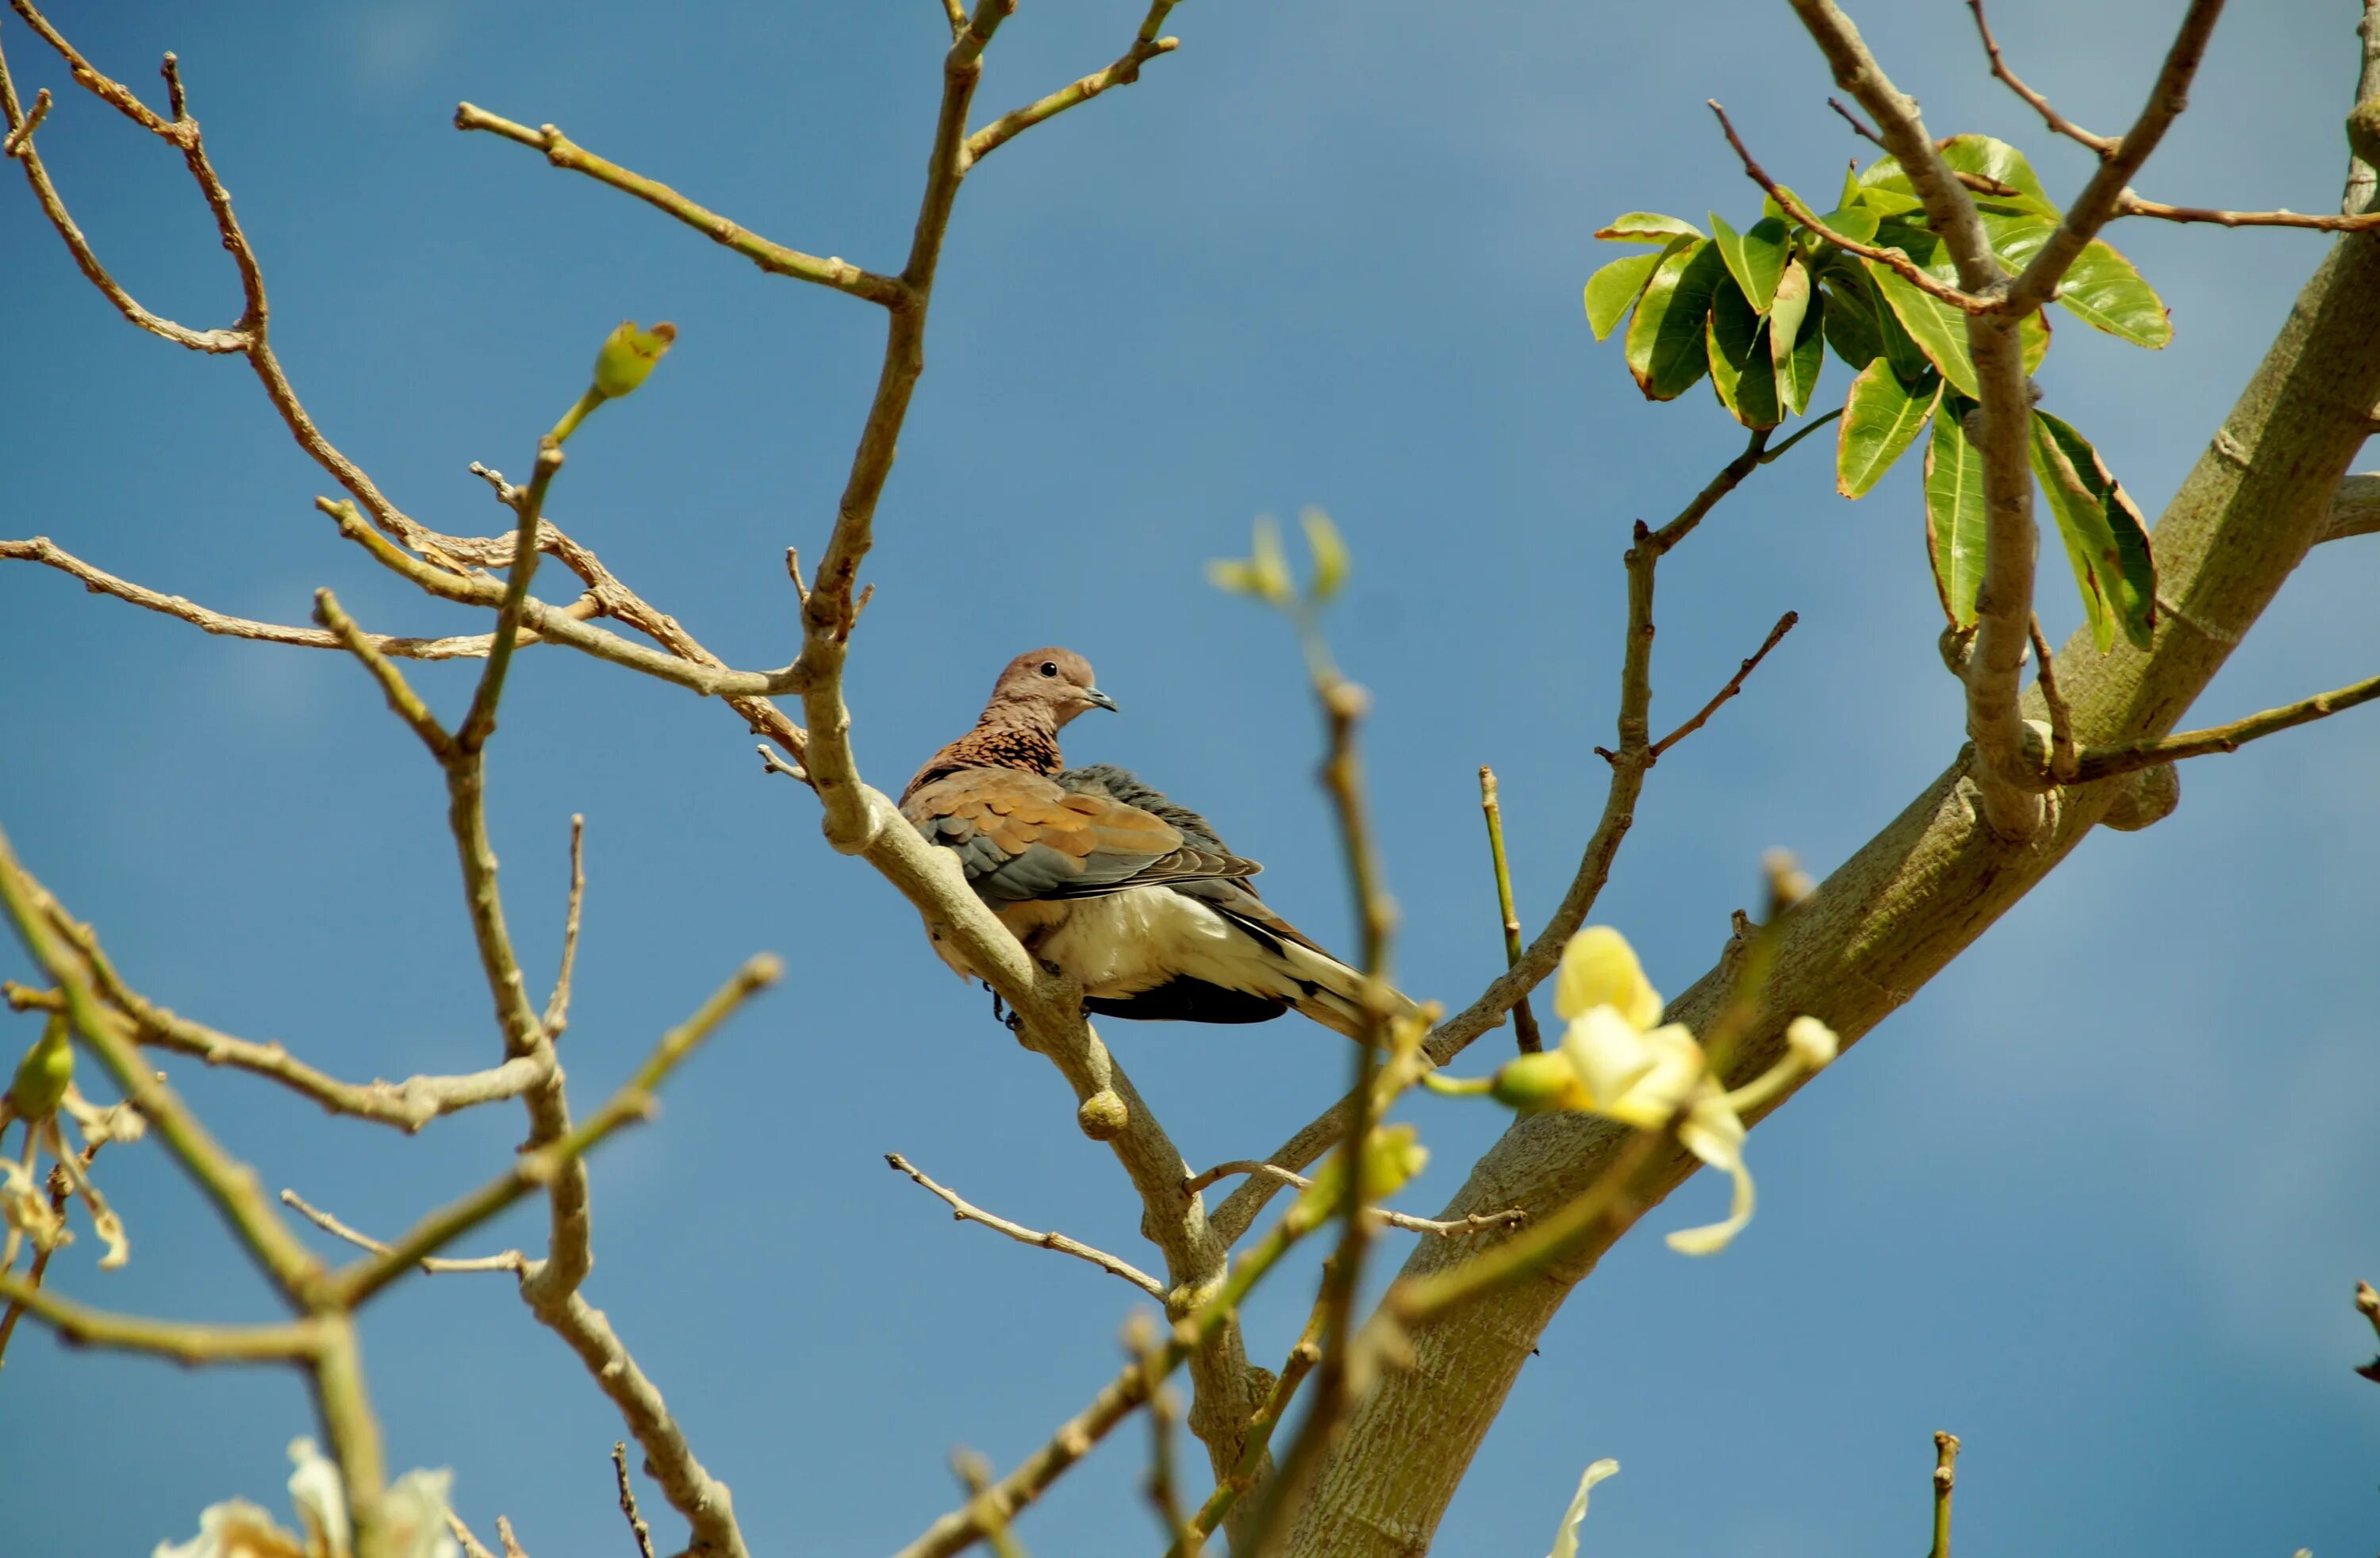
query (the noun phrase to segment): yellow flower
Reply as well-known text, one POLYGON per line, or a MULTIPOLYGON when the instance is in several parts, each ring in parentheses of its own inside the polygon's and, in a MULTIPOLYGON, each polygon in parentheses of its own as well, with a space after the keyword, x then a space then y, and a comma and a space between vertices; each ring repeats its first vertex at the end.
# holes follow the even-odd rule
MULTIPOLYGON (((1755 1208, 1755 1187, 1742 1154, 1747 1129, 1742 1114, 1779 1094, 1798 1077, 1829 1063, 1839 1048, 1834 1032, 1814 1017, 1797 1016, 1786 1030, 1787 1053, 1765 1074, 1738 1090, 1727 1091, 1711 1074, 1702 1047, 1682 1024, 1658 1025, 1664 1005, 1625 938, 1610 927, 1592 926, 1580 931, 1566 946, 1557 978, 1555 1009, 1569 1023, 1558 1052, 1519 1057, 1500 1070, 1484 1090, 1522 1112, 1555 1109, 1591 1113, 1646 1130, 1674 1126, 1681 1144, 1705 1163, 1726 1173, 1733 1183, 1730 1214, 1724 1222, 1670 1234, 1666 1242, 1683 1254, 1704 1255, 1722 1249, 1748 1223, 1755 1208)), ((1439 1090, 1463 1090, 1462 1083, 1439 1090)))

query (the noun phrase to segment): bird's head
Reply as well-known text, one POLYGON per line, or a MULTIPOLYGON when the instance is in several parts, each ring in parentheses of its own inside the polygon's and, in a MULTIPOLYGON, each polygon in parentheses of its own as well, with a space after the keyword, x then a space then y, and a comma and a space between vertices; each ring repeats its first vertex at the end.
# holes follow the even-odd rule
POLYGON ((1117 710, 1118 704, 1096 686, 1091 665, 1080 655, 1060 647, 1034 650, 1013 660, 1002 672, 993 689, 990 706, 1043 712, 1059 728, 1089 709, 1117 710))

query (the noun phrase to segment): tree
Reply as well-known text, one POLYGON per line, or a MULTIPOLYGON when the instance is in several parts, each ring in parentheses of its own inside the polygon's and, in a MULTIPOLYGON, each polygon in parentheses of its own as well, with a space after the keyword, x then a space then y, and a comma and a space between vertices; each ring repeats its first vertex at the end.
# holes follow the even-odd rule
MULTIPOLYGON (((103 61, 77 73, 93 95, 172 143, 191 167, 238 273, 247 300, 228 331, 184 331, 150 317, 152 331, 204 351, 246 358, 299 441, 346 491, 325 501, 336 530, 407 582, 473 609, 461 639, 392 645, 365 635, 339 602, 368 622, 408 603, 405 595, 343 587, 318 603, 318 627, 292 636, 363 658, 438 761, 470 889, 472 942, 505 1036, 505 1059, 468 1083, 339 1092, 324 1102, 409 1124, 422 1106, 498 1094, 528 1102, 534 1154, 419 1226, 400 1254, 424 1249, 524 1195, 551 1201, 544 1254, 515 1262, 537 1317, 600 1372, 666 1495, 690 1520, 694 1540, 723 1552, 742 1550, 743 1536, 701 1463, 677 1442, 579 1292, 585 1245, 579 1213, 587 1180, 565 1114, 552 1036, 569 1010, 527 999, 512 936, 496 909, 481 745, 497 709, 496 694, 555 647, 587 649, 624 665, 726 700, 820 792, 828 838, 952 924, 1024 1018, 1027 1044, 1056 1062, 1081 1102, 1086 1131, 1105 1135, 1147 1205, 1146 1220, 1162 1257, 1160 1286, 1186 1312, 1220 1280, 1225 1245, 1258 1223, 1261 1198, 1279 1183, 1260 1175, 1211 1212, 1180 1192, 1184 1158, 1159 1126, 1164 1094, 1144 1101, 1074 1015, 1070 996, 1035 968, 861 785, 863 770, 843 734, 842 679, 848 654, 856 675, 871 648, 871 636, 895 645, 928 641, 915 621, 898 616, 897 590, 859 627, 859 566, 874 541, 877 510, 927 339, 927 304, 959 186, 960 147, 1003 152, 1007 131, 1078 105, 1084 88, 1046 98, 1020 119, 970 112, 980 55, 1009 46, 1004 10, 988 6, 974 21, 954 14, 918 237, 898 274, 783 250, 736 229, 721 232, 709 213, 558 134, 466 107, 458 124, 531 146, 565 170, 593 174, 738 250, 774 274, 821 284, 887 310, 886 367, 860 436, 836 522, 802 590, 800 657, 781 672, 734 673, 712 662, 671 619, 575 542, 539 526, 548 487, 572 492, 556 444, 516 488, 496 481, 513 532, 489 538, 433 531, 332 450, 288 385, 265 330, 264 283, 272 269, 230 215, 222 182, 236 176, 180 112, 181 84, 168 72, 167 119, 106 78, 103 61), (417 705, 395 663, 410 658, 475 660, 451 698, 417 705), (547 578, 576 574, 590 603, 574 610, 527 594, 533 554, 515 552, 521 540, 543 544, 547 578), (549 641, 513 668, 507 643, 522 632, 549 641), (763 700, 797 696, 801 724, 763 700), (658 651, 599 625, 601 619, 644 635, 658 651)), ((2113 817, 2133 826, 2157 821, 2167 794, 2141 776, 2173 772, 2161 766, 2094 782, 2052 785, 2048 743, 2028 739, 2016 699, 2028 615, 2029 472, 1994 438, 2023 390, 2016 349, 1994 345, 2002 320, 2022 310, 1977 310, 1969 330, 1981 415, 1969 432, 1990 500, 1982 522, 1988 537, 1973 652, 1962 660, 1968 726, 1977 743, 1894 822, 1832 872, 1808 901, 1775 921, 1774 969, 1763 985, 1746 985, 1740 965, 1760 957, 1725 959, 1671 1006, 1707 1039, 1732 991, 1760 998, 1735 1047, 1741 1075, 1751 1076, 1779 1055, 1787 1017, 1820 1015, 1852 1041, 1922 986, 2099 823, 2113 817)), ((2154 533, 2156 589, 2168 600, 2146 650, 2111 645, 2101 657, 2087 630, 2057 656, 2071 726, 2082 749, 2077 774, 2122 766, 2124 744, 2156 739, 2178 722, 2280 582, 2331 523, 2341 473, 2366 432, 2380 365, 2371 360, 2373 288, 2362 272, 2374 262, 2361 237, 2341 240, 2214 451, 2184 485, 2154 533)), ((1306 1390, 1351 1404, 1335 1452, 1325 1444, 1335 1413, 1302 1428, 1284 1465, 1312 1474, 1294 1547, 1358 1552, 1356 1529, 1392 1551, 1426 1540, 1529 1345, 1569 1288, 1631 1219, 1600 1216, 1554 1258, 1557 1281, 1529 1283, 1415 1321, 1415 1365, 1383 1376, 1357 1406, 1362 1369, 1350 1368, 1380 1335, 1355 1328, 1353 1315, 1327 1335, 1322 1365, 1306 1390)), ((368 1511, 383 1469, 352 1367, 352 1333, 343 1309, 403 1272, 409 1261, 364 1258, 329 1300, 299 1226, 263 1202, 234 1166, 195 1136, 173 1097, 145 1081, 136 1043, 201 1052, 291 1080, 291 1065, 272 1053, 229 1049, 212 1033, 177 1025, 141 995, 136 975, 120 980, 32 879, 9 869, 13 905, 40 975, 18 998, 31 1012, 64 1008, 89 1051, 129 1090, 137 1109, 226 1207, 246 1242, 302 1317, 289 1324, 234 1333, 177 1328, 163 1333, 121 1330, 117 1341, 264 1353, 302 1363, 315 1380, 350 1498, 368 1511)), ((1644 703, 1655 567, 1671 539, 1696 528, 1710 505, 1689 506, 1674 529, 1646 532, 1632 552, 1621 726, 1604 822, 1587 846, 1562 907, 1524 955, 1521 973, 1497 980, 1432 1039, 1432 1059, 1450 1061, 1551 963, 1585 914, 1643 793, 1657 732, 1644 703)), ((1681 1179, 1691 1162, 1658 1127, 1632 1135, 1571 1114, 1522 1121, 1476 1167, 1451 1211, 1492 1218, 1518 1209, 1529 1223, 1497 1248, 1559 1226, 1572 1205, 1616 1160, 1634 1183, 1630 1200, 1656 1201, 1681 1179)), ((1268 1381, 1249 1372, 1234 1316, 1214 1308, 1213 1332, 1184 1359, 1195 1387, 1188 1423, 1219 1474, 1238 1463, 1268 1381)), ((1803 7, 1845 88, 1906 166, 1926 168, 1922 135, 1891 91, 1864 74, 1828 6, 1803 7)), ((1995 195, 1912 174, 1912 194, 1951 238, 1954 280, 1935 279, 1973 300, 1990 289, 1989 257, 1957 250, 1959 201, 1995 195)), ((1106 89, 1159 67, 1161 6, 1104 76, 1086 79, 1106 89)), ((2142 152, 2180 95, 2195 48, 2178 48, 2129 151, 2142 152)), ((406 321, 407 372, 431 371, 471 348, 406 321)), ((2069 220, 2087 227, 2107 214, 2133 169, 2112 158, 2069 220)), ((936 1061, 904 1053, 888 1089, 905 1111, 936 1089, 936 1061)), ((1447 1269, 1491 1241, 1469 1233, 1420 1245, 1415 1272, 1447 1269)), ((107 1322, 34 1295, 30 1277, 8 1291, 71 1331, 107 1334, 107 1322)), ((673 1031, 689 1041, 770 971, 753 963, 689 1024, 673 1031)), ((45 186, 39 158, 70 124, 62 104, 50 127, 17 139, 36 193, 45 186)), ((570 445, 582 459, 595 437, 625 439, 638 408, 606 412, 570 445)), ((868 884, 847 867, 822 891, 848 914, 863 913, 868 884)), ((642 1105, 654 1076, 639 1072, 596 1124, 622 1124, 642 1105)), ((1353 707, 1336 680, 1319 681, 1341 737, 1352 740, 1353 707)), ((912 676, 977 679, 918 647, 906 663, 912 676)), ((1715 503, 1768 452, 1759 440, 1706 495, 1715 503)), ((1139 1365, 1117 1375, 1111 1404, 1128 1409, 1143 1388, 1139 1365)), ((1029 1463, 1004 1485, 1003 1503, 1038 1491, 1042 1475, 1029 1463)), ((53 548, 16 542, 7 554, 77 571, 53 548)), ((1308 1167, 1329 1145, 1327 1130, 1278 1157, 1308 1167)), ((2182 24, 2186 41, 2216 7, 2198 6, 2182 24)), ((2072 419, 2107 446, 2113 442, 2089 417, 2072 419)), ((2036 301, 2057 276, 2020 283, 2036 301)), ((1391 734, 1372 749, 1400 754, 1407 746, 1391 734)), ((667 1065, 683 1052, 665 1041, 654 1065, 667 1065)), ((686 1298, 682 1320, 700 1321, 698 1297, 686 1298)), ((549 214, 538 224, 548 241, 561 229, 549 214)), ((642 214, 603 207, 613 225, 642 214)), ((1391 882, 1405 852, 1388 851, 1391 882)), ((732 1448, 703 1450, 723 1467, 732 1448)), ((155 602, 184 616, 195 614, 162 597, 155 602)))

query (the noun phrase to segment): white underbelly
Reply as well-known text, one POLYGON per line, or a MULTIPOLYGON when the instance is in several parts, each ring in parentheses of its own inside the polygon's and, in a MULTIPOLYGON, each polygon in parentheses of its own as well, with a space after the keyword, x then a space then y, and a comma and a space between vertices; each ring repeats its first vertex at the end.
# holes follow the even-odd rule
POLYGON ((1081 981, 1088 997, 1114 998, 1141 993, 1184 973, 1210 978, 1252 950, 1246 939, 1207 905, 1163 886, 1143 886, 1095 897, 1016 907, 1002 915, 1033 946, 1036 955, 1081 981))

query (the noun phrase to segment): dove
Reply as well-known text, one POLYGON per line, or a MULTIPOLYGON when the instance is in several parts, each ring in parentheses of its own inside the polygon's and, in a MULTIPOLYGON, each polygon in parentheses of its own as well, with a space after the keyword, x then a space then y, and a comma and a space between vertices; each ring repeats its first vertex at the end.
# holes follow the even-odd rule
MULTIPOLYGON (((1274 912, 1248 882, 1261 866, 1232 852, 1207 819, 1113 764, 1066 769, 1058 733, 1083 712, 1117 709, 1080 654, 1050 647, 1018 656, 1002 671, 975 727, 941 749, 919 769, 901 796, 901 812, 930 842, 956 853, 970 886, 1038 961, 1081 982, 1089 1012, 1115 1017, 1220 1023, 1261 1023, 1293 1009, 1350 1039, 1363 1036, 1362 977, 1274 912)), ((928 930, 939 957, 964 978, 980 977, 930 921, 928 930)))

